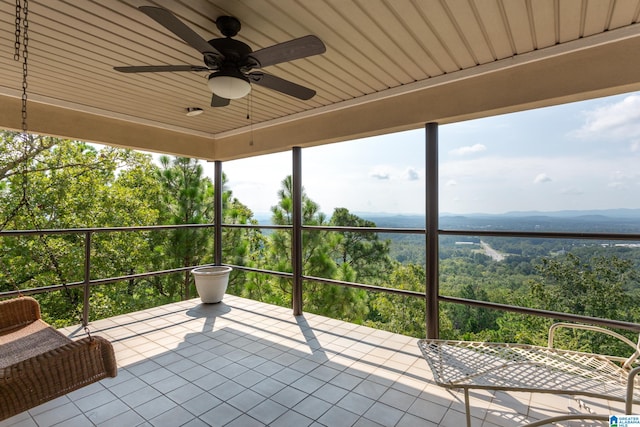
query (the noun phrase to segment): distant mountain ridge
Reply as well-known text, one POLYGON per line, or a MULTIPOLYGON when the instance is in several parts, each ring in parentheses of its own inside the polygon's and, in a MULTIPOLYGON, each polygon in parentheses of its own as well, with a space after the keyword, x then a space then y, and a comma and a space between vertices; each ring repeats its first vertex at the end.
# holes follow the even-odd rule
MULTIPOLYGON (((535 231, 569 231, 592 232, 631 233, 640 233, 640 209, 606 209, 604 210, 575 210, 553 211, 517 211, 498 214, 478 213, 461 214, 441 213, 439 220, 440 229, 535 231)), ((411 214, 402 214, 375 212, 351 212, 359 217, 372 221, 379 227, 400 228, 426 228, 425 215, 411 214)), ((270 224, 271 214, 264 213, 254 216, 262 224, 270 224)))
MULTIPOLYGON (((607 210, 586 210, 582 211, 574 210, 547 212, 534 211, 522 212, 509 212, 501 214, 474 213, 466 214, 458 214, 444 213, 440 215, 439 222, 440 229, 483 230, 540 231, 600 232, 623 233, 640 233, 640 209, 611 209, 607 210)), ((374 213, 355 213, 361 217, 375 222, 378 227, 425 228, 425 217, 421 215, 405 215, 374 213)))
MULTIPOLYGON (((640 219, 640 209, 617 208, 617 209, 585 210, 572 210, 550 211, 514 211, 501 214, 472 214, 470 215, 487 216, 496 216, 525 217, 539 216, 560 218, 594 216, 602 216, 606 217, 640 219)), ((444 214, 442 215, 451 216, 448 214, 444 214)))

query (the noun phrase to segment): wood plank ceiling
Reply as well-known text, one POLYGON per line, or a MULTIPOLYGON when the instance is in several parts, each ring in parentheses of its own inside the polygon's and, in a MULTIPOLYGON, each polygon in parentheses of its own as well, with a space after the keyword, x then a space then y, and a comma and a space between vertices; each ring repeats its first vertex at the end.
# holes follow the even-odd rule
MULTIPOLYGON (((282 150, 292 145, 314 145, 421 126, 426 120, 452 121, 625 91, 638 88, 640 66, 635 59, 620 57, 638 45, 640 0, 122 0, 29 0, 28 88, 31 129, 43 133, 211 159, 229 159, 282 150), (125 74, 114 71, 113 66, 183 64, 202 65, 202 55, 137 9, 141 5, 164 6, 205 39, 220 37, 213 21, 220 15, 233 15, 241 20, 242 28, 237 37, 255 50, 309 34, 317 35, 328 46, 325 54, 268 67, 265 71, 316 90, 318 95, 306 102, 254 85, 251 96, 231 102, 231 106, 212 109, 204 72, 125 74), (496 92, 496 81, 518 88, 532 84, 532 71, 507 71, 515 67, 538 66, 549 60, 542 71, 556 66, 555 74, 577 73, 549 83, 550 91, 537 99, 533 90, 514 99, 482 100, 471 106, 465 98, 496 92), (397 111, 397 119, 382 122, 366 110, 397 111), (186 107, 201 107, 206 111, 198 117, 186 117, 186 107), (593 73, 608 73, 593 79, 583 64, 593 61, 593 73), (483 76, 493 73, 502 80, 480 80, 483 76), (439 109, 421 106, 435 102, 444 104, 439 109), (443 85, 451 85, 447 92, 434 92, 443 85), (469 86, 475 76, 479 83, 469 86)), ((3 0, 0 4, 0 128, 19 128, 22 63, 14 60, 15 1, 3 0)))

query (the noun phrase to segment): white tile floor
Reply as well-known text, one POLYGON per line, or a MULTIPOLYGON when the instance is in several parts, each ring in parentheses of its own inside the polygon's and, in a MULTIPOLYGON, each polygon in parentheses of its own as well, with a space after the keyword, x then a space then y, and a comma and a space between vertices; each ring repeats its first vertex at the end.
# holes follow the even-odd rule
MULTIPOLYGON (((457 427, 465 425, 463 394, 448 391, 434 384, 426 362, 420 357, 415 338, 385 332, 311 314, 293 318, 291 310, 228 295, 222 304, 202 305, 197 299, 94 322, 91 326, 92 334, 104 336, 113 342, 119 366, 118 376, 89 386, 0 423, 0 427, 13 426, 191 426, 315 426, 434 426, 457 427)), ((539 394, 472 392, 472 425, 487 427, 520 425, 527 421, 574 411, 585 411, 608 402, 589 400, 586 409, 570 397, 539 394)), ((63 331, 73 337, 84 334, 81 328, 68 328, 63 331)), ((593 422, 573 422, 571 426, 607 425, 593 422)), ((606 406, 597 411, 607 413, 610 409, 606 406)))

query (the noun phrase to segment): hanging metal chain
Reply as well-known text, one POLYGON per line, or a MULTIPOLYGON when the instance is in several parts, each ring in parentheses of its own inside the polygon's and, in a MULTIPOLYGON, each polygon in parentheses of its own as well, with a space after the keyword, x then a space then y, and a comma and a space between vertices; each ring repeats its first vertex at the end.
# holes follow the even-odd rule
MULTIPOLYGON (((29 148, 34 139, 27 132, 27 92, 28 86, 27 79, 28 75, 29 15, 29 0, 20 0, 16 0, 16 27, 15 32, 16 38, 14 60, 18 61, 20 58, 20 48, 22 44, 22 106, 21 110, 22 118, 22 136, 24 147, 22 190, 23 191, 22 200, 17 209, 23 206, 27 206, 27 212, 31 217, 32 222, 36 229, 39 229, 38 222, 35 214, 29 209, 28 188, 28 174, 29 148)), ((41 242, 51 259, 55 259, 53 252, 48 245, 44 235, 40 235, 41 242)), ((84 329, 92 343, 93 338, 87 325, 84 329)), ((64 284, 65 290, 68 291, 66 284, 64 284)))
POLYGON ((16 61, 20 60, 21 35, 21 5, 20 0, 16 0, 15 33, 15 47, 14 60, 16 61))
POLYGON ((22 94, 21 98, 22 104, 21 110, 22 128, 22 133, 21 137, 23 145, 22 185, 22 201, 18 207, 28 204, 27 191, 27 164, 29 155, 29 137, 27 133, 27 91, 28 85, 27 81, 28 73, 28 47, 29 41, 28 28, 29 24, 28 17, 28 0, 16 0, 15 15, 15 47, 14 60, 18 61, 22 55, 22 94))
MULTIPOLYGON (((19 61, 21 57, 21 46, 22 48, 23 69, 22 82, 22 106, 21 110, 22 118, 22 134, 21 136, 24 148, 23 153, 22 178, 22 197, 20 202, 6 219, 5 223, 0 224, 0 229, 4 228, 18 213, 21 208, 28 205, 27 161, 28 157, 28 147, 27 145, 29 141, 27 133, 27 113, 26 106, 27 102, 28 48, 28 0, 24 0, 24 9, 20 0, 16 0, 15 25, 15 45, 14 60, 19 61)), ((21 289, 18 287, 17 283, 13 282, 19 297, 22 297, 21 289)))
POLYGON ((22 92, 22 131, 26 136, 27 128, 27 91, 28 83, 27 85, 28 67, 28 48, 29 38, 28 29, 29 25, 28 16, 28 0, 23 0, 23 21, 22 23, 23 35, 22 39, 23 45, 22 55, 23 59, 23 69, 22 92))
POLYGON ((22 116, 22 131, 26 136, 27 128, 27 91, 28 85, 27 81, 28 71, 28 50, 29 38, 28 29, 29 25, 28 14, 28 4, 29 0, 16 0, 15 27, 15 45, 14 60, 20 61, 20 51, 22 46, 22 58, 23 62, 22 67, 22 108, 21 112, 22 116))
POLYGON ((84 330, 88 337, 91 342, 95 341, 94 340, 92 336, 91 335, 90 330, 88 326, 86 326, 85 325, 84 330))

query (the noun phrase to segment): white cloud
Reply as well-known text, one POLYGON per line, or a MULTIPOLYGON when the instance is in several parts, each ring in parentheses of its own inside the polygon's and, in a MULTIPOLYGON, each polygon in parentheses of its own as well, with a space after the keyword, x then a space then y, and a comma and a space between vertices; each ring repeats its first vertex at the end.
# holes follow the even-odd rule
POLYGON ((415 181, 420 179, 420 175, 418 171, 414 168, 411 167, 406 170, 406 178, 410 181, 415 181))
MULTIPOLYGON (((639 207, 640 199, 632 196, 640 191, 640 93, 578 104, 569 104, 550 110, 544 109, 441 126, 439 167, 440 209, 449 212, 503 212, 515 210, 538 210, 589 209, 607 207, 639 207), (574 138, 567 138, 567 129, 580 129, 573 133, 574 138), (509 131, 495 132, 500 124, 508 127, 509 131)), ((421 130, 368 139, 304 149, 303 185, 308 195, 319 204, 324 212, 330 212, 336 207, 345 207, 352 211, 424 212, 424 146, 421 130)), ((278 200, 277 193, 283 178, 291 173, 291 154, 285 153, 225 162, 224 169, 235 196, 256 212, 267 212, 278 200)))
POLYGON ((449 151, 450 154, 464 156, 462 155, 467 155, 484 151, 486 150, 486 146, 482 144, 475 144, 472 146, 466 146, 462 147, 449 151))
POLYGON ((606 185, 610 188, 624 189, 633 187, 635 182, 640 178, 640 173, 633 171, 625 172, 620 170, 616 170, 609 173, 609 178, 610 182, 606 185))
POLYGON ((618 138, 626 138, 640 136, 640 95, 634 94, 626 97, 619 102, 598 107, 592 110, 583 112, 586 119, 584 124, 576 131, 572 133, 579 137, 594 137, 611 139, 611 137, 618 138))
POLYGON ((540 173, 534 178, 533 182, 534 184, 538 184, 547 182, 551 182, 553 180, 545 173, 540 173))
POLYGON ((379 180, 396 180, 415 181, 419 181, 421 177, 420 171, 413 167, 408 167, 403 170, 399 168, 388 165, 378 165, 371 168, 368 172, 369 177, 379 180))
POLYGON ((370 171, 369 176, 376 179, 383 180, 388 180, 391 178, 391 174, 389 168, 385 166, 376 166, 370 171))

